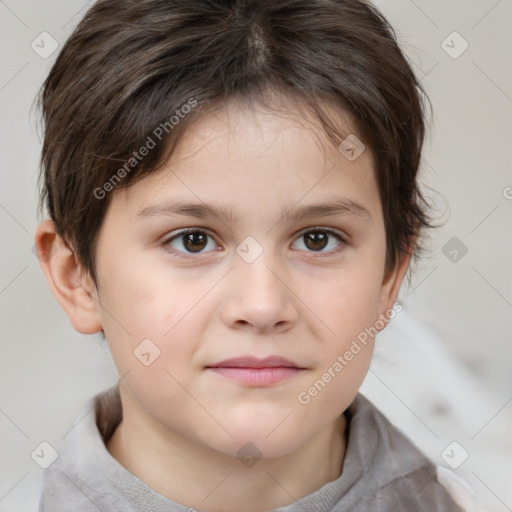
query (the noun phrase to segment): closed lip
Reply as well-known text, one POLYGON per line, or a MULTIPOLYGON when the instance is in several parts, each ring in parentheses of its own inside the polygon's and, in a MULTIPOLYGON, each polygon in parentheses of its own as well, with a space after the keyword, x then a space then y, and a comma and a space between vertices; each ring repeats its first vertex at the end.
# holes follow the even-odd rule
POLYGON ((228 359, 214 364, 206 366, 206 368, 251 368, 255 369, 274 368, 284 367, 291 368, 304 369, 302 366, 288 359, 278 356, 272 356, 264 358, 258 358, 250 356, 241 357, 228 359))

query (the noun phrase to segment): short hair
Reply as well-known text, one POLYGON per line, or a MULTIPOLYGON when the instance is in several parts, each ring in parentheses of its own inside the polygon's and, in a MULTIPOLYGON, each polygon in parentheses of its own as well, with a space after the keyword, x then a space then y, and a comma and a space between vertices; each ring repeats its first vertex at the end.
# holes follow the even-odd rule
POLYGON ((375 6, 365 0, 99 0, 91 7, 62 48, 40 90, 38 98, 45 130, 40 165, 40 213, 44 203, 57 231, 70 245, 97 287, 95 252, 97 237, 112 194, 106 194, 110 189, 129 186, 156 170, 169 157, 190 124, 213 108, 235 98, 267 104, 272 92, 292 97, 314 113, 331 141, 337 145, 348 135, 336 126, 327 105, 347 114, 372 154, 386 230, 386 272, 396 267, 402 254, 411 254, 414 260, 422 252, 420 232, 431 225, 427 210, 428 202, 422 194, 417 179, 426 128, 425 109, 428 98, 405 55, 401 51, 394 30, 375 6), (133 154, 151 142, 158 142, 140 159, 133 154))

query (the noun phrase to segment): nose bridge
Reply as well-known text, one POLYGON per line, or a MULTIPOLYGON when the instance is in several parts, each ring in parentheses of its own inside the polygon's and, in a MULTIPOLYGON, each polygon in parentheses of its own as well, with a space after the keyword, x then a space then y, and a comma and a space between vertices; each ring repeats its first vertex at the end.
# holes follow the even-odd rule
POLYGON ((242 284, 246 284, 261 291, 276 291, 284 285, 276 275, 282 266, 275 256, 275 251, 272 250, 270 239, 257 241, 253 236, 248 236, 236 247, 236 252, 238 256, 235 263, 235 270, 242 284))
POLYGON ((237 256, 235 260, 232 278, 235 284, 231 301, 229 321, 250 324, 259 329, 268 329, 276 325, 283 326, 295 320, 297 316, 293 302, 293 295, 288 288, 283 274, 281 262, 275 257, 276 251, 271 250, 271 241, 261 243, 249 235, 236 248, 237 256))

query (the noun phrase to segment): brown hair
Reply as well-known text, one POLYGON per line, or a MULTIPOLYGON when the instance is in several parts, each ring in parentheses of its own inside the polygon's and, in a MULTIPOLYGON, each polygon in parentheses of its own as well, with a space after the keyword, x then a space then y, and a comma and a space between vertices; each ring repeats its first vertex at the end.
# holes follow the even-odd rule
POLYGON ((108 207, 111 188, 129 186, 155 170, 169 156, 188 126, 208 109, 232 98, 265 102, 270 90, 295 98, 315 112, 331 141, 337 145, 347 136, 337 129, 325 105, 330 105, 349 115, 363 140, 373 153, 386 230, 386 271, 394 269, 402 253, 411 253, 417 258, 422 248, 420 243, 411 244, 425 227, 432 227, 426 212, 427 202, 419 189, 417 177, 425 131, 425 92, 397 43, 396 34, 381 13, 371 3, 361 0, 201 0, 174 1, 144 0, 100 0, 89 10, 61 50, 38 96, 45 129, 41 160, 39 212, 44 202, 58 232, 73 248, 82 265, 97 286, 94 256, 98 232, 108 207))

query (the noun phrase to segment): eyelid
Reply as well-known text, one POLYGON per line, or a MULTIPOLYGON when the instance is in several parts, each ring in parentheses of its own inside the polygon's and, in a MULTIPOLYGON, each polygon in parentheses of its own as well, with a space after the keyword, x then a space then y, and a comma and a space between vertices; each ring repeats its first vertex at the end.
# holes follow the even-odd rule
POLYGON ((305 233, 318 230, 319 231, 324 231, 330 234, 332 234, 337 235, 340 239, 346 243, 348 239, 348 235, 347 235, 343 232, 337 229, 323 226, 310 226, 299 231, 296 236, 299 236, 305 233))

